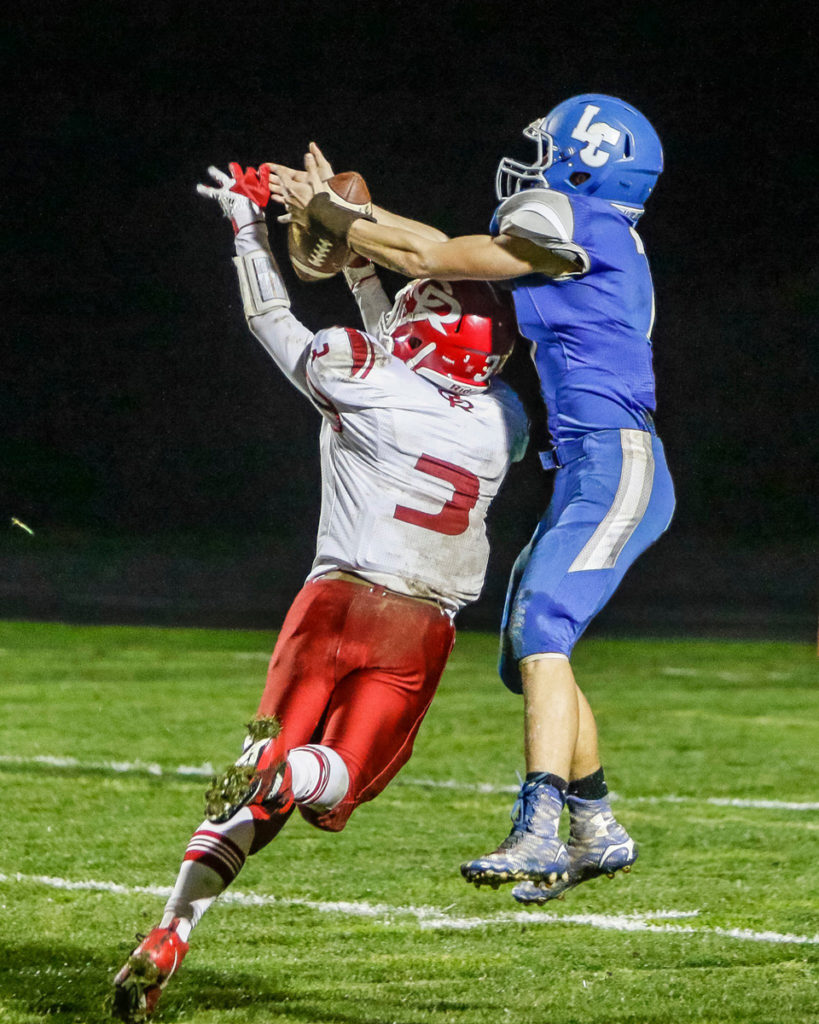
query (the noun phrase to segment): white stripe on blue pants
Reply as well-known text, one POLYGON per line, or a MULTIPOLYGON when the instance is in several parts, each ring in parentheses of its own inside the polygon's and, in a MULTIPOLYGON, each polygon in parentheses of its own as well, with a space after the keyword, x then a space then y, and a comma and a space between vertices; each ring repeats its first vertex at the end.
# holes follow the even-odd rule
POLYGON ((603 608, 636 558, 668 528, 674 508, 674 490, 661 441, 651 432, 633 429, 614 429, 590 433, 583 438, 583 455, 557 471, 552 499, 531 540, 516 561, 509 586, 502 626, 500 673, 508 688, 520 693, 519 659, 538 653, 571 654, 574 645, 593 617, 603 608))

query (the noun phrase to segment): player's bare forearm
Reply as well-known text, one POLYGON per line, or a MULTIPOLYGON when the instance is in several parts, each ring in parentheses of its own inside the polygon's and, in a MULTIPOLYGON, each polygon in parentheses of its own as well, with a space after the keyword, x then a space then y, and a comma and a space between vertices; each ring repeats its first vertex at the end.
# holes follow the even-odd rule
POLYGON ((400 227, 389 226, 379 220, 375 223, 357 219, 348 230, 347 241, 353 250, 382 266, 412 278, 434 277, 443 280, 473 279, 478 280, 505 280, 536 272, 557 276, 572 267, 568 262, 526 240, 506 236, 474 235, 442 240, 426 237, 400 227))
MULTIPOLYGON (((342 226, 346 242, 353 251, 386 268, 412 278, 432 277, 444 280, 505 280, 536 273, 557 277, 574 269, 573 264, 526 239, 510 236, 470 235, 451 239, 435 228, 376 207, 374 211, 376 221, 362 217, 342 226)), ((304 176, 282 165, 271 165, 270 185, 272 198, 285 205, 291 218, 305 225, 310 219, 308 207, 314 205, 313 197, 329 190, 319 176, 315 153, 306 155, 304 176)), ((329 224, 316 209, 317 220, 333 234, 340 232, 338 223, 329 224)))
MULTIPOLYGON (((420 269, 426 240, 420 235, 399 226, 387 225, 382 222, 374 222, 359 220, 352 223, 347 234, 347 243, 353 251, 372 260, 379 265, 409 277, 425 276, 420 269)), ((377 217, 380 211, 374 211, 377 217)))
POLYGON ((448 236, 443 232, 427 224, 401 216, 385 209, 374 205, 372 211, 378 223, 388 227, 400 228, 425 238, 436 241, 448 241, 448 236))

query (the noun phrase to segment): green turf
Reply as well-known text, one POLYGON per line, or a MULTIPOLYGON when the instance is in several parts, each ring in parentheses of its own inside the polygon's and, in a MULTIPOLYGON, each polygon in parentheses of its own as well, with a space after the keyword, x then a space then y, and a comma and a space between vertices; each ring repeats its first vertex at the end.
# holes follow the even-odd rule
MULTIPOLYGON (((262 906, 216 905, 202 921, 185 965, 164 994, 157 1021, 316 1024, 618 1024, 815 1022, 817 1018, 817 811, 717 805, 705 798, 816 802, 816 653, 810 647, 784 644, 591 641, 579 645, 574 668, 598 714, 604 757, 618 815, 642 845, 641 857, 631 876, 596 880, 576 889, 555 907, 522 911, 505 889, 477 891, 461 882, 457 863, 494 846, 506 832, 520 755, 520 704, 494 677, 495 638, 462 634, 408 767, 378 800, 359 809, 344 834, 323 835, 294 818, 274 845, 250 860, 235 885, 237 892, 279 898, 262 906), (812 943, 757 941, 724 934, 736 929, 749 936, 811 936, 812 943), (369 918, 326 907, 330 900, 374 908, 369 918), (628 916, 657 929, 627 931, 628 916), (651 917, 661 911, 696 914, 685 918, 651 917), (407 908, 430 908, 424 921, 407 908)), ((98 1022, 112 978, 134 941, 159 918, 164 898, 135 888, 170 885, 191 830, 199 823, 207 780, 178 769, 232 761, 259 696, 272 637, 263 633, 100 628, 0 623, 0 783, 4 818, 0 838, 0 1024, 98 1022), (121 892, 57 887, 88 880, 123 887, 121 892), (64 764, 37 764, 38 755, 77 759, 64 764)))

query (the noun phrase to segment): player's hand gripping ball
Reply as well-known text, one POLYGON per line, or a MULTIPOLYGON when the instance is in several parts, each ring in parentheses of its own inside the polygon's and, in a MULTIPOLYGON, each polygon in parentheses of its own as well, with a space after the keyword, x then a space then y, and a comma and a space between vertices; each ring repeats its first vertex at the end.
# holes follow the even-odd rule
MULTIPOLYGON (((328 279, 341 271, 353 254, 344 242, 305 228, 292 221, 288 229, 288 249, 290 260, 296 274, 302 281, 313 282, 328 279)), ((367 215, 371 215, 372 205, 369 190, 363 178, 356 172, 343 172, 333 176, 325 181, 332 193, 333 202, 349 210, 367 215)))

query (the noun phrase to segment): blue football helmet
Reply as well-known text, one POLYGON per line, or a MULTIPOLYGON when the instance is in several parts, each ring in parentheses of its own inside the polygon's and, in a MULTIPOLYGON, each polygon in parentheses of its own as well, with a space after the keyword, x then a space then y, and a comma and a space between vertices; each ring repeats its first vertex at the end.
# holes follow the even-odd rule
POLYGON ((628 207, 640 213, 663 168, 663 153, 658 135, 648 120, 632 106, 616 98, 600 94, 585 94, 565 100, 544 117, 530 124, 522 133, 537 144, 537 160, 528 164, 504 157, 499 163, 496 178, 496 196, 501 200, 525 188, 546 186, 567 193, 593 196, 628 207))

